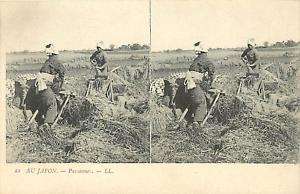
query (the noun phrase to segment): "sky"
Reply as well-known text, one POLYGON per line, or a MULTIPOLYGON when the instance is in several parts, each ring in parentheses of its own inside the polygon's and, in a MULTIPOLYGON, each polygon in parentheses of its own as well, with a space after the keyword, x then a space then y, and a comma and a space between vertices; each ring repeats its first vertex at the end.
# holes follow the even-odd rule
POLYGON ((6 52, 28 50, 34 51, 43 50, 45 45, 52 41, 59 50, 70 49, 94 49, 98 41, 103 41, 106 48, 111 44, 119 45, 133 43, 149 44, 150 39, 149 30, 149 0, 138 0, 130 1, 126 0, 120 1, 115 0, 105 1, 59 1, 37 2, 14 2, 2 3, 1 11, 2 27, 2 35, 6 52))
POLYGON ((194 42, 201 41, 208 47, 214 48, 219 47, 236 47, 245 46, 247 39, 254 38, 259 45, 265 41, 271 42, 280 41, 291 39, 298 41, 300 40, 300 1, 276 0, 253 0, 249 1, 243 0, 214 0, 206 1, 200 0, 196 1, 186 0, 177 1, 155 0, 151 0, 151 21, 151 39, 152 49, 153 51, 178 48, 185 49, 192 49, 194 42))
MULTIPOLYGON (((2 39, 7 52, 27 50, 43 50, 45 45, 53 41, 59 50, 70 49, 94 49, 97 41, 104 41, 106 48, 111 44, 119 45, 138 42, 149 44, 150 40, 150 14, 149 0, 96 0, 78 1, 13 2, 2 3, 1 12, 1 29, 2 39)), ((200 0, 151 0, 151 46, 153 51, 171 49, 192 49, 195 42, 202 41, 210 48, 223 47, 243 47, 248 39, 254 38, 259 45, 265 41, 272 42, 291 39, 300 41, 300 1, 284 0, 212 0, 208 1, 200 0)))

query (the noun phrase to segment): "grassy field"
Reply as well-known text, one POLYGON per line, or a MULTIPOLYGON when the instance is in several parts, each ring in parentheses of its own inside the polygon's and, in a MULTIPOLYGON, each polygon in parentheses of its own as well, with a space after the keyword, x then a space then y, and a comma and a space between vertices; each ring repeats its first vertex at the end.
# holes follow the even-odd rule
MULTIPOLYGON (((98 92, 92 90, 89 96, 85 98, 85 94, 87 87, 87 81, 94 77, 94 71, 90 68, 89 57, 91 53, 73 52, 61 52, 60 59, 67 69, 63 89, 74 92, 76 96, 71 98, 65 109, 57 126, 53 130, 55 136, 62 140, 69 140, 75 143, 74 152, 68 153, 62 148, 46 143, 35 127, 28 131, 23 132, 27 124, 21 110, 16 105, 14 95, 14 81, 22 81, 20 77, 28 75, 34 76, 39 70, 43 62, 46 59, 43 53, 20 54, 7 54, 7 78, 6 133, 6 158, 7 162, 23 162, 28 163, 32 162, 39 163, 49 162, 62 163, 68 162, 95 163, 107 162, 114 163, 118 162, 139 163, 144 163, 149 161, 149 125, 150 121, 147 115, 148 105, 148 92, 145 86, 149 85, 147 72, 148 62, 144 57, 148 57, 147 51, 137 52, 109 52, 108 56, 111 69, 117 66, 121 66, 115 73, 124 80, 116 79, 113 73, 109 76, 114 80, 113 84, 114 96, 113 102, 110 102, 105 95, 107 81, 103 83, 104 87, 102 91, 98 92)), ((30 117, 31 111, 26 111, 30 117)))
MULTIPOLYGON (((216 74, 218 78, 218 84, 213 86, 228 92, 220 98, 207 124, 199 131, 195 131, 189 127, 185 127, 184 123, 178 128, 174 128, 177 121, 174 117, 170 109, 166 106, 165 99, 161 98, 153 99, 154 102, 150 108, 153 112, 152 129, 152 161, 160 163, 192 163, 196 162, 203 163, 299 163, 299 142, 300 138, 299 123, 299 111, 288 110, 288 105, 279 105, 281 101, 287 102, 282 99, 288 99, 294 103, 294 106, 298 107, 300 98, 298 86, 299 81, 300 53, 300 48, 274 49, 258 49, 259 60, 258 63, 258 68, 261 72, 261 79, 265 80, 265 85, 277 83, 278 89, 266 89, 270 96, 281 96, 277 100, 277 104, 272 101, 271 97, 264 100, 256 94, 255 90, 242 89, 243 92, 236 97, 236 93, 239 83, 237 78, 246 74, 246 69, 239 58, 243 50, 213 50, 209 52, 208 56, 213 62, 216 68, 216 74), (287 71, 292 68, 297 70, 297 74, 289 77, 287 71), (263 70, 267 65, 271 65, 267 69, 267 73, 263 70), (274 77, 269 79, 270 74, 274 77)), ((151 53, 151 58, 153 70, 152 75, 152 82, 157 78, 166 78, 175 73, 187 71, 195 55, 192 51, 162 52, 151 53)), ((178 110, 178 116, 182 112, 178 110)))
MULTIPOLYGON (((69 139, 75 142, 75 151, 67 155, 64 150, 45 143, 35 130, 21 132, 25 124, 22 112, 15 104, 13 99, 14 89, 14 81, 18 81, 20 75, 36 74, 47 57, 42 53, 16 53, 7 55, 7 86, 8 90, 6 111, 7 117, 7 136, 6 140, 7 156, 7 162, 150 162, 150 127, 152 136, 151 148, 152 152, 152 162, 175 162, 240 163, 299 163, 299 114, 298 110, 299 102, 299 89, 297 83, 299 82, 300 48, 289 49, 259 49, 259 66, 262 70, 266 65, 271 65, 267 69, 278 81, 266 79, 266 83, 273 87, 274 82, 279 82, 278 86, 269 93, 276 96, 280 96, 275 104, 269 98, 263 100, 252 91, 244 90, 238 99, 234 92, 221 97, 212 115, 207 124, 201 131, 193 131, 183 125, 175 130, 173 128, 177 121, 173 116, 171 109, 164 105, 163 100, 153 95, 149 103, 149 79, 154 82, 156 78, 165 78, 174 73, 187 71, 195 55, 193 51, 163 52, 154 52, 150 54, 146 51, 126 52, 108 52, 110 68, 120 66, 116 73, 126 81, 127 88, 122 92, 118 92, 125 84, 116 80, 115 86, 116 94, 114 103, 109 102, 103 93, 92 92, 91 96, 84 98, 88 78, 93 78, 93 71, 90 67, 89 60, 90 52, 83 52, 65 51, 60 53, 60 59, 67 69, 64 88, 71 91, 75 92, 77 96, 71 100, 65 110, 59 125, 54 130, 54 134, 63 139, 69 139), (297 76, 288 77, 284 70, 292 65, 297 71, 297 76), (151 76, 148 67, 148 56, 150 58, 151 76)), ((216 73, 221 80, 221 88, 232 92, 238 88, 238 76, 245 74, 245 68, 241 62, 240 57, 242 50, 226 49, 228 50, 212 50, 208 55, 216 67, 216 73)), ((180 110, 176 111, 180 115, 180 110)))
MULTIPOLYGON (((44 52, 37 52, 25 53, 19 52, 21 53, 8 53, 6 56, 6 63, 8 71, 13 70, 18 71, 25 70, 29 71, 30 70, 35 70, 39 69, 42 64, 44 63, 47 58, 44 52)), ((133 65, 143 61, 143 58, 148 56, 148 51, 131 51, 133 52, 125 51, 107 51, 108 56, 111 63, 115 65, 133 65)), ((59 57, 60 61, 67 67, 75 67, 79 68, 81 67, 90 66, 89 58, 93 52, 73 51, 61 51, 59 57)))

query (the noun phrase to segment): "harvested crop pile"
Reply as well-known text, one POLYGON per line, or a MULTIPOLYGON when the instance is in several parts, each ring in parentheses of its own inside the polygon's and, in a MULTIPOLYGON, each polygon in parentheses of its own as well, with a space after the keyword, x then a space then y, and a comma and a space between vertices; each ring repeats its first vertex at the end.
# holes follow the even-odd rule
POLYGON ((220 161, 225 162, 234 162, 257 163, 297 163, 297 154, 299 151, 299 144, 298 140, 299 136, 299 131, 297 128, 297 123, 291 116, 286 113, 272 113, 265 116, 261 115, 258 117, 247 115, 235 118, 229 126, 227 132, 222 136, 223 148, 220 152, 220 161))
POLYGON ((154 101, 150 101, 150 105, 151 107, 147 115, 151 121, 151 130, 152 136, 160 136, 165 130, 174 120, 173 116, 174 116, 170 109, 168 107, 154 103, 154 101))
POLYGON ((273 74, 268 71, 264 70, 263 69, 260 73, 260 75, 263 81, 264 81, 265 89, 266 91, 270 93, 274 93, 278 92, 290 95, 291 94, 293 93, 293 84, 284 81, 279 78, 278 78, 273 74))
POLYGON ((237 97, 233 95, 224 95, 226 96, 221 96, 218 101, 214 110, 213 114, 212 114, 215 120, 217 120, 218 123, 226 124, 231 121, 229 120, 231 119, 238 115, 245 114, 252 111, 251 100, 250 102, 246 100, 247 99, 241 97, 237 97))
MULTIPOLYGON (((62 149, 57 147, 46 144, 38 134, 36 129, 32 128, 30 132, 25 129, 26 125, 22 111, 16 107, 12 106, 13 107, 7 106, 6 109, 6 144, 6 162, 34 162, 38 163, 43 162, 66 162, 67 160, 66 152, 62 149)), ((54 131, 54 134, 63 139, 67 138, 71 134, 74 129, 67 126, 57 126, 54 131)))
MULTIPOLYGON (((275 104, 263 99, 257 95, 256 90, 251 90, 244 87, 240 94, 236 97, 237 83, 236 78, 221 75, 214 83, 213 88, 225 89, 226 95, 221 95, 216 105, 212 114, 205 126, 197 130, 189 126, 185 126, 185 123, 175 130, 174 125, 174 120, 168 117, 173 114, 171 110, 165 106, 161 107, 156 102, 156 105, 151 105, 151 110, 154 109, 152 123, 152 162, 219 162, 242 163, 298 163, 299 143, 300 132, 297 125, 297 120, 286 110, 279 107, 275 104)), ((264 79, 266 85, 265 89, 271 92, 275 91, 283 94, 290 95, 293 84, 282 81, 266 72, 264 79)), ((286 107, 291 106, 295 107, 298 103, 298 98, 293 98, 294 100, 286 104, 286 107)))
POLYGON ((63 111, 62 118, 63 118, 65 122, 74 126, 79 126, 82 121, 92 114, 97 111, 97 109, 95 105, 91 103, 88 99, 82 98, 71 98, 69 102, 65 108, 64 113, 63 111))
POLYGON ((204 128, 201 132, 195 131, 191 128, 182 127, 176 130, 172 130, 164 133, 158 138, 152 139, 152 162, 180 163, 184 162, 185 163, 202 163, 215 162, 216 152, 220 145, 220 138, 218 138, 217 133, 222 127, 220 126, 215 125, 204 128))
MULTIPOLYGON (((105 95, 105 91, 97 92, 93 89, 88 97, 84 97, 87 88, 86 84, 91 75, 88 71, 84 70, 82 76, 66 76, 63 87, 65 90, 74 92, 75 96, 71 96, 58 123, 54 128, 54 135, 58 140, 75 142, 74 151, 68 152, 61 145, 49 145, 42 136, 37 133, 37 129, 33 128, 29 131, 25 130, 25 122, 22 110, 8 103, 7 108, 7 162, 55 162, 59 163, 64 162, 149 162, 149 120, 145 117, 145 113, 149 108, 147 100, 147 85, 141 81, 138 83, 130 83, 125 80, 124 83, 115 76, 116 80, 113 85, 114 97, 114 101, 110 102, 105 95), (128 104, 132 106, 130 110, 126 109, 128 104)), ((14 89, 14 81, 7 81, 8 100, 13 99, 14 89)), ((74 75, 78 74, 77 70, 70 69, 74 71, 74 75)))
POLYGON ((89 117, 82 125, 80 130, 74 139, 76 146, 76 150, 74 154, 72 154, 70 160, 74 162, 147 162, 149 159, 149 130, 145 127, 147 124, 142 118, 124 118, 119 121, 102 120, 96 117, 89 117))
POLYGON ((13 80, 7 79, 6 82, 6 103, 11 105, 14 97, 15 89, 15 82, 13 80))
POLYGON ((218 75, 217 75, 212 84, 212 88, 220 89, 224 92, 228 94, 235 94, 237 90, 238 86, 238 77, 232 77, 232 75, 220 74, 218 75))
POLYGON ((25 121, 22 111, 18 108, 14 106, 12 106, 6 105, 6 132, 9 133, 17 131, 18 127, 24 123, 25 121))
POLYGON ((175 130, 166 130, 157 138, 153 138, 152 143, 153 162, 209 162, 252 163, 294 163, 298 162, 297 155, 299 151, 299 130, 297 127, 297 122, 289 113, 283 112, 271 113, 265 115, 258 115, 254 116, 250 114, 240 115, 230 119, 227 125, 221 125, 217 123, 209 123, 203 128, 195 131, 192 127, 182 127, 175 130))
POLYGON ((149 161, 149 135, 148 120, 143 116, 138 116, 148 110, 147 101, 137 102, 133 105, 132 111, 127 110, 124 106, 119 106, 118 102, 112 103, 107 100, 103 95, 99 94, 100 95, 92 95, 87 98, 75 98, 71 99, 62 116, 63 121, 79 128, 79 129, 69 136, 75 143, 75 152, 71 154, 69 160, 72 162, 145 162, 149 161))
MULTIPOLYGON (((68 162, 68 157, 64 149, 46 144, 37 132, 35 128, 31 131, 11 133, 7 133, 6 144, 7 157, 6 160, 8 162, 18 162, 27 163, 31 162, 38 163, 55 163, 68 162)), ((59 137, 63 139, 67 139, 69 135, 73 132, 74 128, 71 128, 67 126, 57 126, 54 130, 54 134, 59 137)), ((22 129, 17 128, 18 131, 22 129)))

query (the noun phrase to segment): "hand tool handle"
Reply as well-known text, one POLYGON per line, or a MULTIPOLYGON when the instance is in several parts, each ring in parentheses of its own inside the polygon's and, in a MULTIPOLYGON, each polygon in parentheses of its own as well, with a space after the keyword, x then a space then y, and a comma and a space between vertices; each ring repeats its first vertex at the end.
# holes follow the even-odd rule
POLYGON ((88 95, 89 95, 91 86, 91 82, 89 81, 85 95, 86 98, 88 95))
POLYGON ((29 126, 33 121, 37 115, 38 114, 38 110, 36 110, 30 119, 28 123, 28 128, 29 126))
POLYGON ((111 73, 120 68, 120 66, 119 66, 115 68, 110 71, 111 73))
POLYGON ((213 109, 216 104, 216 103, 218 100, 221 93, 218 93, 209 111, 204 119, 202 123, 202 126, 205 124, 213 109))
POLYGON ((188 108, 186 108, 182 114, 178 122, 179 123, 183 120, 186 115, 188 111, 188 108))
POLYGON ((60 117, 66 105, 67 104, 70 97, 70 95, 67 95, 67 96, 66 100, 65 100, 63 105, 59 113, 56 118, 51 127, 55 126, 57 124, 58 120, 60 117))
POLYGON ((180 124, 184 118, 188 111, 188 108, 186 108, 182 114, 180 118, 177 123, 179 123, 173 128, 178 128, 180 124))

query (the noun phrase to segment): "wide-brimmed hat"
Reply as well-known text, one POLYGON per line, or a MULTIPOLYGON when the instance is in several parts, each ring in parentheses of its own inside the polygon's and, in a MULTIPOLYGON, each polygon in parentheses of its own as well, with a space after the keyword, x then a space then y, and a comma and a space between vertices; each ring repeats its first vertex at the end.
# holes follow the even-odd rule
POLYGON ((104 42, 103 41, 99 41, 99 43, 98 41, 96 47, 98 47, 102 48, 104 46, 104 42))
POLYGON ((247 41, 247 45, 255 46, 256 44, 255 43, 255 39, 252 38, 247 41))
POLYGON ((204 43, 199 41, 200 42, 196 42, 194 45, 194 50, 197 52, 208 52, 208 50, 205 44, 204 43))
POLYGON ((58 55, 59 53, 59 51, 58 51, 53 43, 49 43, 51 44, 47 44, 45 47, 45 51, 47 55, 51 55, 54 54, 58 55))

